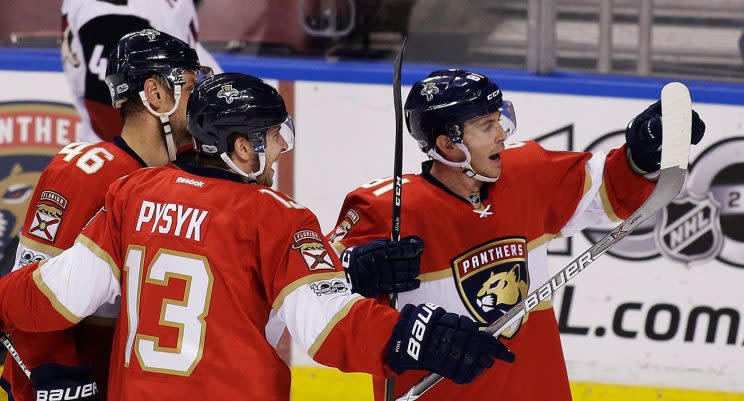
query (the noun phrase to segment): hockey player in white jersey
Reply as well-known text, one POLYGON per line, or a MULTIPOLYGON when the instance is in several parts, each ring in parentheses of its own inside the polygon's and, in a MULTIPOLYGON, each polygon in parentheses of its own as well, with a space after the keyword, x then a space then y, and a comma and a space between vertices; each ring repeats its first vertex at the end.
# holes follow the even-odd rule
POLYGON ((198 42, 199 27, 197 9, 201 1, 189 0, 63 0, 61 9, 64 33, 61 46, 64 70, 73 94, 73 101, 82 121, 79 141, 96 142, 102 140, 109 141, 120 134, 122 123, 117 110, 111 106, 109 90, 104 81, 108 55, 117 43, 125 34, 148 28, 153 28, 181 39, 195 49, 203 65, 211 66, 216 73, 222 72, 215 60, 198 42))

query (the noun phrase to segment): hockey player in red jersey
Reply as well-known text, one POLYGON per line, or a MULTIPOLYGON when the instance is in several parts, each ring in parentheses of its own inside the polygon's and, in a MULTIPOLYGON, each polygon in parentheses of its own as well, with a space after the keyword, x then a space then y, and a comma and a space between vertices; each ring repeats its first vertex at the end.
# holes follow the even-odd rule
MULTIPOLYGON (((402 235, 418 235, 427 247, 420 261, 421 274, 414 280, 400 259, 414 261, 417 255, 386 257, 380 250, 386 248, 391 225, 391 180, 372 181, 347 195, 335 229, 326 237, 342 255, 353 290, 369 297, 399 289, 399 304, 434 302, 453 312, 468 315, 484 326, 493 322, 548 279, 547 243, 553 238, 570 236, 591 225, 627 218, 645 200, 654 187, 653 176, 659 170, 661 135, 660 106, 657 102, 633 120, 626 131, 627 144, 606 154, 548 151, 533 141, 505 146, 504 141, 517 128, 513 105, 502 98, 501 88, 482 75, 460 70, 436 71, 412 87, 404 108, 408 130, 431 159, 423 164, 421 173, 403 176, 402 235)), ((464 387, 445 380, 423 395, 419 400, 484 400, 564 401, 572 399, 552 303, 546 302, 505 332, 503 339, 517 356, 516 362, 491 369, 464 387)), ((395 395, 401 395, 425 375, 420 372, 406 372, 396 379, 395 395)), ((706 126, 693 111, 693 143, 700 142, 706 126)), ((375 379, 375 398, 383 400, 382 380, 375 379)))
POLYGON ((15 272, 0 281, 0 325, 40 331, 68 327, 120 296, 121 312, 116 327, 109 382, 109 400, 289 400, 289 369, 273 350, 285 325, 303 350, 319 362, 348 371, 364 371, 384 378, 391 371, 434 370, 458 382, 468 382, 494 363, 493 358, 512 360, 513 356, 500 341, 479 331, 473 320, 446 312, 435 304, 409 305, 401 313, 350 292, 336 256, 320 234, 316 216, 287 196, 271 189, 274 162, 293 145, 293 128, 282 99, 273 87, 256 78, 240 74, 221 74, 200 82, 189 100, 188 121, 198 154, 197 163, 140 170, 111 184, 104 206, 82 232, 73 247, 52 259, 15 272))
MULTIPOLYGON (((121 134, 111 142, 91 143, 72 143, 61 150, 43 172, 35 189, 20 237, 14 271, 34 262, 55 256, 71 246, 83 227, 102 206, 107 188, 113 181, 143 167, 165 165, 179 144, 191 142, 186 130, 186 104, 201 68, 196 52, 178 38, 153 30, 143 30, 126 36, 120 40, 109 59, 107 78, 113 104, 121 113, 124 124, 121 134)), ((13 330, 11 338, 25 364, 32 370, 32 379, 37 390, 55 388, 85 377, 85 368, 72 365, 93 367, 93 375, 104 395, 113 329, 113 318, 118 315, 118 305, 112 304, 103 307, 75 329, 51 333, 25 333, 13 330), (76 353, 75 342, 79 345, 76 353)), ((8 355, 3 373, 3 387, 17 401, 35 400, 34 391, 28 379, 15 361, 8 355)))

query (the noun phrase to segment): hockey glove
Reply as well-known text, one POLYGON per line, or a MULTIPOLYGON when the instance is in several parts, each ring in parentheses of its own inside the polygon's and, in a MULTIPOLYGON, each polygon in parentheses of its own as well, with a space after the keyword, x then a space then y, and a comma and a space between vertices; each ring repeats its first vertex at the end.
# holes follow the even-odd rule
POLYGON ((400 318, 393 331, 388 347, 387 363, 392 370, 399 374, 409 370, 429 370, 460 384, 469 383, 485 370, 494 364, 493 357, 511 363, 515 357, 513 353, 495 337, 479 330, 477 325, 469 318, 446 312, 443 308, 427 302, 416 307, 409 304, 402 309, 400 318))
POLYGON ((341 258, 348 280, 352 287, 352 291, 366 297, 371 298, 396 292, 404 292, 419 288, 420 259, 424 249, 423 241, 418 236, 408 236, 399 241, 383 240, 376 240, 364 245, 349 248, 344 251, 341 258))
POLYGON ((69 366, 51 363, 45 364, 33 369, 30 377, 36 396, 36 401, 67 400, 99 401, 99 394, 96 383, 91 379, 90 368, 85 367, 69 366))
MULTIPOLYGON (((661 101, 657 101, 636 117, 628 124, 625 134, 628 147, 631 164, 638 173, 649 173, 654 172, 660 169, 662 136, 661 105, 661 101)), ((698 114, 693 109, 692 114, 692 127, 691 144, 698 144, 703 138, 705 131, 705 125, 698 114)))

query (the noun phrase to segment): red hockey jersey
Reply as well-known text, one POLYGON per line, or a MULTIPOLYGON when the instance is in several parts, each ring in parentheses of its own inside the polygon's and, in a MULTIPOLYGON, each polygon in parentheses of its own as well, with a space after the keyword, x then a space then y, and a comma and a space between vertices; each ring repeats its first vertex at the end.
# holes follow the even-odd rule
MULTIPOLYGON (((145 166, 145 162, 118 136, 112 143, 73 143, 66 146, 55 156, 43 172, 36 186, 25 220, 17 250, 14 270, 57 255, 71 246, 84 226, 102 206, 107 188, 115 180, 145 166)), ((94 376, 105 396, 105 390, 113 327, 113 321, 105 321, 118 313, 118 307, 112 305, 104 308, 95 315, 105 319, 89 319, 73 330, 49 333, 26 333, 15 330, 11 332, 11 338, 25 364, 30 368, 49 362, 80 364, 93 367, 94 376), (75 342, 81 344, 75 352, 75 342)), ((28 378, 8 354, 2 378, 9 384, 15 401, 27 401, 36 400, 28 378)))
MULTIPOLYGON (((431 302, 441 305, 450 312, 467 315, 484 325, 493 322, 549 278, 547 251, 548 242, 558 236, 570 236, 590 225, 628 217, 653 190, 654 184, 631 170, 627 162, 624 148, 604 154, 547 151, 535 142, 516 143, 502 153, 502 176, 496 183, 484 186, 480 196, 483 208, 475 211, 472 204, 452 192, 428 173, 432 162, 425 162, 422 175, 404 175, 401 236, 417 235, 423 238, 425 248, 421 263, 421 287, 416 290, 399 294, 398 306, 431 302)), ((557 325, 551 303, 546 302, 505 332, 503 340, 517 356, 513 364, 499 363, 468 385, 461 386, 445 379, 419 400, 482 400, 563 401, 571 398, 557 325)), ((389 237, 391 220, 392 183, 390 179, 373 181, 350 193, 346 198, 335 230, 326 237, 338 251, 376 239, 389 237)), ((423 377, 423 372, 404 373, 396 379, 396 395, 400 395, 423 377)), ((375 380, 375 398, 383 400, 382 380, 375 380)))
POLYGON ((294 340, 318 362, 348 371, 361 371, 383 376, 389 372, 384 362, 389 337, 399 316, 396 311, 350 293, 336 256, 320 234, 315 215, 291 199, 264 186, 244 184, 238 176, 222 170, 194 166, 142 169, 112 184, 104 208, 83 231, 72 248, 40 266, 15 272, 0 282, 0 322, 33 332, 68 327, 96 310, 98 306, 121 296, 121 312, 116 328, 109 378, 109 400, 289 400, 290 371, 274 349, 286 324, 294 340))

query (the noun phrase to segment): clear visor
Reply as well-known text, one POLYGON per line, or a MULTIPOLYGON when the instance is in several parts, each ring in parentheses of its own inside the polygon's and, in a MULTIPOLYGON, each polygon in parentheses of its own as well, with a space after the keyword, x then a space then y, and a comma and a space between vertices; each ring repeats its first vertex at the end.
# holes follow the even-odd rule
POLYGON ((507 137, 512 135, 516 132, 517 123, 516 116, 513 105, 510 101, 504 100, 502 105, 499 109, 500 115, 498 122, 501 127, 506 133, 507 137))
MULTIPOLYGON (((287 152, 293 149, 295 140, 295 134, 292 117, 288 116, 286 120, 282 123, 269 129, 268 132, 270 135, 275 133, 277 128, 279 129, 279 134, 284 141, 287 145, 287 149, 283 153, 287 152)), ((269 138, 267 138, 268 143, 269 138)))
POLYGON ((169 81, 176 85, 184 85, 187 81, 186 72, 192 72, 195 76, 195 83, 197 84, 210 77, 214 75, 212 68, 207 66, 202 66, 197 69, 191 68, 172 68, 166 77, 169 81))
POLYGON ((211 77, 215 75, 212 68, 207 66, 201 66, 196 72, 196 83, 198 84, 205 80, 206 79, 211 77))

